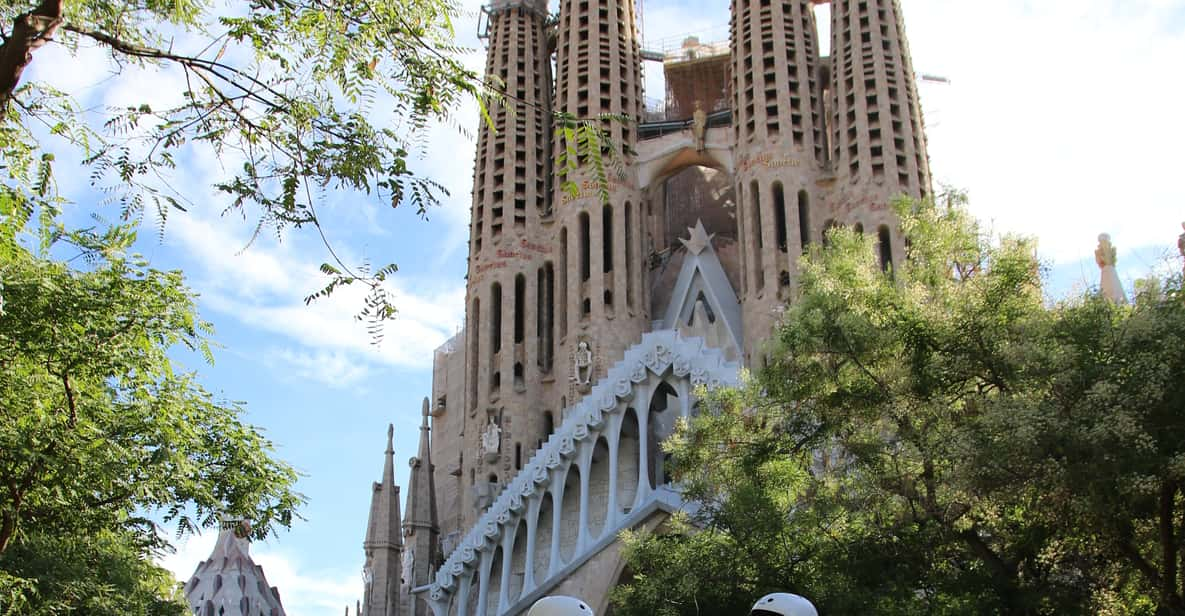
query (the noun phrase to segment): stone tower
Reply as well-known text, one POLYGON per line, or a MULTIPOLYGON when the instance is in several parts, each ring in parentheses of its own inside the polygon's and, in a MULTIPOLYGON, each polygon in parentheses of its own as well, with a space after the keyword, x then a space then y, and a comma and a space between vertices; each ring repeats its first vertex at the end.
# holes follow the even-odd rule
POLYGON ((197 616, 214 616, 222 614, 261 614, 265 616, 284 616, 285 612, 277 589, 269 585, 261 567, 254 563, 249 552, 249 541, 245 537, 245 522, 228 520, 222 523, 216 546, 208 559, 199 564, 194 574, 185 585, 185 595, 193 613, 197 616))
POLYGON ((394 425, 388 427, 387 443, 382 481, 374 483, 367 533, 363 545, 366 560, 363 575, 365 584, 362 607, 362 616, 395 616, 399 613, 401 548, 399 488, 394 483, 393 441, 394 425))
POLYGON ((810 0, 733 0, 731 7, 731 51, 736 172, 734 177, 742 276, 740 293, 743 305, 746 355, 750 362, 776 320, 775 308, 789 300, 797 274, 797 260, 814 236, 812 204, 819 197, 818 181, 825 171, 825 128, 821 104, 819 51, 814 12, 810 0))
MULTIPOLYGON (((630 166, 637 145, 642 96, 640 50, 632 0, 561 0, 557 27, 555 112, 589 120, 607 114, 629 117, 629 121, 609 121, 602 123, 614 151, 623 153, 624 173, 607 172, 608 202, 601 202, 595 172, 585 159, 574 175, 554 180, 553 241, 559 251, 557 305, 558 333, 566 380, 560 398, 552 401, 562 408, 574 402, 593 383, 573 371, 575 361, 591 360, 588 370, 594 379, 631 344, 637 342, 649 321, 643 281, 642 198, 630 166), (563 181, 576 185, 576 195, 564 190, 563 181)), ((578 145, 557 138, 555 156, 578 149, 578 145)))
POLYGON ((877 236, 882 264, 898 263, 904 253, 904 241, 897 229, 896 219, 887 206, 897 194, 924 198, 932 188, 919 98, 902 16, 898 0, 834 0, 831 7, 831 51, 830 82, 831 166, 834 182, 829 188, 825 227, 838 224, 849 225, 877 236))
POLYGON ((493 127, 480 127, 475 168, 467 298, 466 366, 464 406, 449 411, 466 413, 461 423, 464 446, 457 461, 456 487, 463 523, 469 523, 544 435, 539 401, 547 399, 553 387, 556 351, 553 302, 555 279, 554 250, 547 241, 550 167, 551 74, 545 0, 496 0, 489 8, 487 79, 492 86, 506 93, 506 105, 489 102, 493 127), (498 434, 492 438, 481 439, 488 429, 498 434))
POLYGON ((408 596, 408 589, 428 585, 431 572, 437 568, 442 560, 440 553, 440 531, 437 514, 434 469, 431 456, 429 417, 430 413, 430 401, 425 397, 423 404, 419 443, 417 456, 410 460, 410 471, 406 509, 406 515, 403 521, 403 598, 406 608, 404 614, 428 614, 428 608, 419 600, 408 596))

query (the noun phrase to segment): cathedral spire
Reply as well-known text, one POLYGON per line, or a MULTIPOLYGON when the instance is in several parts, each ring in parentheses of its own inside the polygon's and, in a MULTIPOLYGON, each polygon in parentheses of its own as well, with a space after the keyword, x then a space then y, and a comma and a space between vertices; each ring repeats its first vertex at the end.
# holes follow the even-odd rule
MULTIPOLYGON (((429 417, 430 409, 428 397, 423 399, 419 446, 417 456, 410 461, 411 470, 407 486, 409 491, 403 528, 408 553, 405 557, 405 583, 409 589, 429 584, 432 572, 442 560, 439 550, 439 527, 437 515, 434 473, 431 457, 429 417)), ((427 605, 413 604, 409 601, 409 615, 428 614, 427 605)))
POLYGON ((400 585, 400 555, 402 548, 400 521, 399 489, 394 483, 394 472, 393 425, 389 425, 382 481, 374 484, 368 528, 364 545, 366 560, 364 567, 365 590, 362 616, 396 616, 400 585))
POLYGON ((247 521, 226 519, 222 523, 215 547, 209 558, 199 564, 196 571, 184 587, 187 601, 195 613, 211 614, 243 610, 243 613, 263 613, 281 616, 285 614, 277 588, 269 585, 262 568, 253 561, 249 552, 249 539, 250 525, 247 521), (246 580, 237 583, 231 580, 246 580))

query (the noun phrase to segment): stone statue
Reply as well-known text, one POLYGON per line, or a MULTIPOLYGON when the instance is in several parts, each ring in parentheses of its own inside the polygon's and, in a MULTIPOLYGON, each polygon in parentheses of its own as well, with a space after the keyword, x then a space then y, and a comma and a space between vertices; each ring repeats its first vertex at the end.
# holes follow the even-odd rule
POLYGON ((593 354, 587 342, 581 341, 573 355, 573 374, 570 380, 579 385, 589 385, 592 376, 593 354))
POLYGON ((1104 233, 1098 236, 1099 244, 1095 252, 1096 262, 1101 270, 1100 291, 1105 298, 1117 304, 1126 303, 1126 298, 1115 267, 1117 262, 1117 252, 1111 241, 1109 234, 1104 233))
POLYGON ((706 147, 705 137, 706 133, 707 115, 703 108, 701 100, 697 100, 693 103, 695 108, 692 118, 692 130, 695 147, 697 152, 703 152, 706 147))
POLYGON ((1113 267, 1117 264, 1117 255, 1116 250, 1112 244, 1109 234, 1103 233, 1098 236, 1099 244, 1095 252, 1096 262, 1100 268, 1113 267))
POLYGON ((414 561, 414 549, 410 548, 405 548, 402 561, 402 571, 401 573, 404 581, 408 583, 413 583, 414 561))
POLYGON ((493 417, 490 417, 487 425, 481 436, 481 445, 483 454, 497 454, 499 447, 501 430, 495 421, 493 417))

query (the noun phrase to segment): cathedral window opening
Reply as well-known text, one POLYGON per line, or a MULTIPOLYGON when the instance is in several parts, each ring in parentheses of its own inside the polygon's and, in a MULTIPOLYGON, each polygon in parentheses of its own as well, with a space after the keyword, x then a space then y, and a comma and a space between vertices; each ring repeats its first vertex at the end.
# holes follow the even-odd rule
POLYGON ((633 232, 632 228, 633 222, 632 207, 630 202, 625 203, 624 236, 626 283, 626 302, 627 308, 632 309, 634 304, 633 263, 633 232))
POLYGON ((500 391, 501 379, 501 375, 500 371, 494 371, 491 376, 490 389, 492 393, 496 393, 500 391))
POLYGON ((560 248, 559 287, 558 302, 560 303, 559 316, 560 339, 564 339, 567 335, 568 311, 568 291, 567 287, 568 275, 568 234, 566 228, 562 228, 560 234, 560 248))
POLYGON ((537 285, 537 305, 536 310, 539 365, 543 373, 549 373, 552 368, 554 348, 554 267, 549 260, 539 271, 537 285))
POLYGON ((544 435, 547 437, 554 433, 554 417, 551 411, 544 411, 543 415, 544 435))
POLYGON ((478 406, 478 377, 480 362, 480 299, 474 298, 466 335, 470 342, 469 367, 469 393, 471 411, 475 411, 478 406))
POLYGON ((522 392, 526 389, 525 384, 524 367, 521 362, 517 362, 514 364, 513 371, 514 387, 516 392, 522 392))
POLYGON ((582 212, 579 216, 580 250, 581 281, 588 281, 591 276, 590 243, 590 220, 587 212, 582 212))
POLYGON ((491 327, 490 331, 491 349, 491 356, 498 354, 501 350, 502 328, 502 288, 500 283, 493 283, 491 290, 491 327))
POLYGON ((880 262, 882 271, 888 272, 892 265, 892 257, 891 234, 888 225, 881 225, 878 229, 878 246, 880 262))
POLYGON ((759 292, 763 289, 764 281, 763 252, 763 233, 758 182, 755 180, 750 183, 751 209, 753 218, 754 256, 755 289, 759 292))
POLYGON ((514 344, 520 344, 523 342, 525 333, 525 303, 526 285, 525 276, 519 274, 515 276, 514 303, 514 344))
POLYGON ((613 269, 613 215, 611 206, 605 205, 602 209, 602 257, 603 273, 611 273, 613 269))
POLYGON ((521 443, 515 443, 515 466, 516 470, 522 470, 522 447, 521 443))
POLYGON ((774 208, 776 227, 776 236, 778 249, 783 253, 787 252, 788 239, 786 206, 785 202, 783 186, 780 182, 774 182, 773 187, 774 208))

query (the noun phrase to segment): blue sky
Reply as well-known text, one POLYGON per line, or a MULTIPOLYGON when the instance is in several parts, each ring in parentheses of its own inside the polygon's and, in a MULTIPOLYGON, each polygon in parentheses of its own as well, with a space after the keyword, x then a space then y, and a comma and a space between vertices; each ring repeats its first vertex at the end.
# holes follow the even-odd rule
MULTIPOLYGON (((435 127, 417 170, 447 184, 453 195, 424 222, 410 208, 394 210, 362 194, 337 194, 322 209, 331 240, 348 262, 399 263, 392 287, 401 312, 378 349, 371 345, 363 325, 352 321, 360 298, 347 292, 307 308, 301 299, 323 282, 315 269, 328 255, 309 232, 259 240, 246 250, 250 221, 220 215, 225 202, 208 188, 222 168, 207 152, 187 152, 174 179, 195 205, 188 214, 171 216, 160 239, 149 222, 140 247, 160 267, 184 269, 222 348, 212 368, 193 356, 182 360, 202 372, 207 388, 248 404, 248 420, 264 428, 282 456, 305 474, 298 488, 310 498, 303 522, 252 549, 273 583, 279 586, 290 615, 337 614, 358 596, 369 485, 380 476, 386 423, 396 424, 397 481, 406 482, 406 460, 415 453, 420 399, 429 392, 432 352, 461 326, 473 143, 453 128, 435 127)), ((1120 275, 1127 282, 1164 264, 1185 219, 1185 192, 1179 152, 1185 133, 1178 111, 1185 94, 1179 63, 1185 56, 1185 0, 992 0, 902 0, 916 70, 950 77, 951 86, 921 86, 935 178, 970 191, 973 211, 994 231, 1036 235, 1051 272, 1049 292, 1055 297, 1098 281, 1092 254, 1098 232, 1110 232, 1120 251, 1120 275)), ((166 99, 176 88, 176 75, 129 71, 109 77, 102 51, 84 48, 71 60, 60 46, 39 51, 29 77, 82 93, 93 108, 166 99)), ((655 42, 694 33, 707 42, 727 36, 728 3, 645 0, 641 12, 645 38, 655 42)), ((165 563, 185 579, 212 548, 213 534, 186 541, 165 563)), ((61 189, 85 210, 96 201, 83 173, 67 172, 78 161, 59 156, 61 189)), ((477 2, 464 0, 467 18, 458 25, 459 43, 478 50, 467 58, 477 68, 485 58, 474 35, 477 2)), ((662 91, 659 67, 648 65, 647 89, 653 97, 662 91)), ((468 106, 462 126, 477 127, 476 107, 468 106)))

